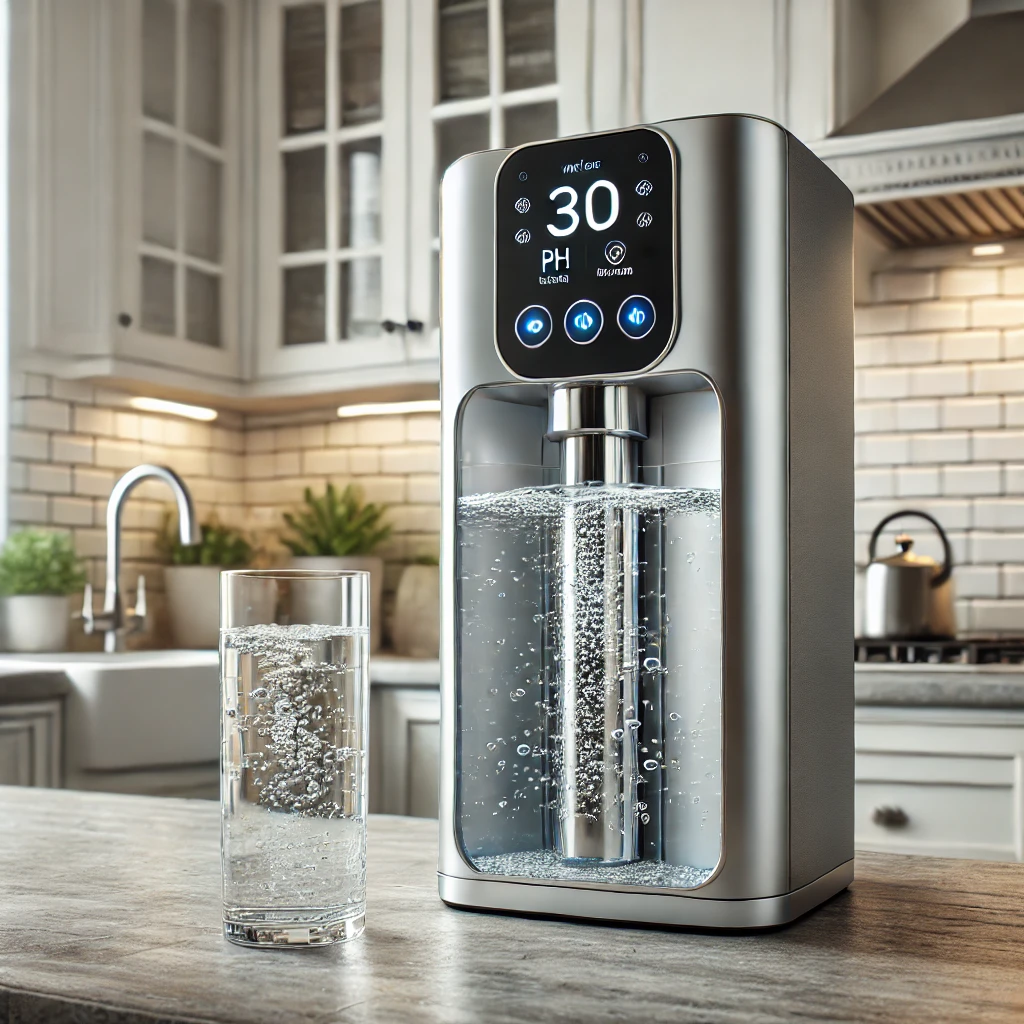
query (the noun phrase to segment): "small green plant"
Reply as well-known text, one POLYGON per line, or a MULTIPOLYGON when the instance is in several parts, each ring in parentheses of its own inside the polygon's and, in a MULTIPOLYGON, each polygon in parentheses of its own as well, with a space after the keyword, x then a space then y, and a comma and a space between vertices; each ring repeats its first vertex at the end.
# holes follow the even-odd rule
POLYGON ((391 534, 391 526, 381 521, 386 511, 386 506, 363 502, 361 490, 350 483, 341 493, 329 482, 323 496, 314 496, 310 488, 305 488, 303 508, 294 513, 285 513, 283 518, 292 535, 282 537, 283 543, 295 557, 368 555, 391 534))
POLYGON ((158 546, 172 565, 187 566, 192 565, 215 566, 226 568, 245 566, 253 559, 253 548, 240 532, 213 519, 201 524, 201 542, 197 545, 182 545, 176 518, 169 513, 158 541, 158 546))
POLYGON ((63 596, 72 594, 82 589, 86 581, 86 574, 82 563, 75 552, 69 535, 32 529, 24 529, 10 535, 0 550, 0 592, 4 595, 48 595, 63 596))

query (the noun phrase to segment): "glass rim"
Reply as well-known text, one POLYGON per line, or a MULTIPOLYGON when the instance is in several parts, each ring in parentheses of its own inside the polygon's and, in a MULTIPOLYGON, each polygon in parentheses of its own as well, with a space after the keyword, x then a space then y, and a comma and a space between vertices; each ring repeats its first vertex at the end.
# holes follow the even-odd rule
POLYGON ((222 570, 221 575, 236 578, 291 580, 337 580, 349 578, 368 580, 371 574, 368 570, 338 569, 235 569, 233 570, 222 570))

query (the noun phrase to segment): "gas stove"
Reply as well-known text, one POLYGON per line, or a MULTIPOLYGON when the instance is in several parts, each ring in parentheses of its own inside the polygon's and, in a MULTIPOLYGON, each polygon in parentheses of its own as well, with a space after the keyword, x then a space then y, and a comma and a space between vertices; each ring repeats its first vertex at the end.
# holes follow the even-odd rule
POLYGON ((884 640, 861 638, 855 639, 855 660, 860 663, 923 664, 989 664, 1024 665, 1024 637, 994 638, 983 638, 978 637, 947 640, 884 640))

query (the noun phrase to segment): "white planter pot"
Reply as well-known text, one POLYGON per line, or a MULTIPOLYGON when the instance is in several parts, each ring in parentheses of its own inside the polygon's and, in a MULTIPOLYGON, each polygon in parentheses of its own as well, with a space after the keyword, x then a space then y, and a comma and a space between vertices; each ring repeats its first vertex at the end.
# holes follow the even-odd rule
POLYGON ((67 649, 70 620, 70 604, 68 596, 40 595, 16 595, 0 598, 0 625, 2 629, 2 646, 4 650, 17 653, 60 652, 67 649))
POLYGON ((380 648, 382 635, 382 602, 384 575, 384 566, 383 559, 377 556, 356 556, 336 557, 323 556, 319 557, 293 557, 289 566, 296 569, 315 570, 329 570, 366 571, 370 573, 370 648, 373 653, 380 648))
POLYGON ((404 569, 397 588, 394 624, 395 646, 397 654, 423 658, 438 658, 439 649, 440 615, 439 567, 426 565, 410 565, 404 569))
POLYGON ((219 644, 219 580, 222 569, 218 566, 165 566, 164 571, 165 590, 167 594, 172 641, 175 647, 196 650, 217 648, 219 644))

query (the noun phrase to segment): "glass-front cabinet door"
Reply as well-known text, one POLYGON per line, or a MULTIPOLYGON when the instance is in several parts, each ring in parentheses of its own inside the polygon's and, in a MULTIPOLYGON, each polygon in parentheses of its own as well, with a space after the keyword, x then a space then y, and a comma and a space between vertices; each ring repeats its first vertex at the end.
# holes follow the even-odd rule
POLYGON ((445 169, 460 156, 479 150, 508 147, 555 137, 559 134, 559 72, 556 54, 556 0, 422 0, 411 5, 414 78, 411 93, 413 156, 411 167, 411 308, 413 316, 435 330, 438 320, 438 188, 445 169))
POLYGON ((128 54, 122 137, 125 180, 119 329, 116 344, 119 354, 144 361, 230 377, 238 375, 239 252, 240 78, 241 9, 237 0, 146 0, 121 7, 128 54))
POLYGON ((259 287, 256 299, 260 377, 276 377, 335 369, 354 369, 398 363, 406 359, 402 334, 385 332, 382 321, 406 322, 406 232, 407 0, 263 0, 259 6, 259 287))

